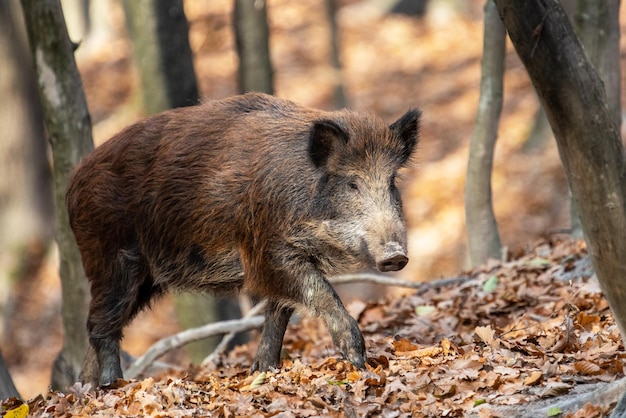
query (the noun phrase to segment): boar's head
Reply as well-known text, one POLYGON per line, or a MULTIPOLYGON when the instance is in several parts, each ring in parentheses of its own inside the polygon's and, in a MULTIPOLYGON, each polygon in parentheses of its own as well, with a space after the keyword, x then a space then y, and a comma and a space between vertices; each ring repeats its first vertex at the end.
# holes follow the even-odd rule
POLYGON ((420 111, 411 110, 388 127, 373 116, 356 118, 345 112, 343 117, 330 120, 319 120, 314 123, 310 135, 308 153, 319 174, 313 205, 313 210, 317 219, 321 220, 317 236, 325 242, 326 255, 333 255, 335 259, 320 267, 329 274, 340 274, 360 268, 374 267, 383 272, 400 270, 407 264, 406 243, 406 229, 403 215, 401 197, 395 182, 398 170, 408 162, 416 147, 418 139, 420 111))

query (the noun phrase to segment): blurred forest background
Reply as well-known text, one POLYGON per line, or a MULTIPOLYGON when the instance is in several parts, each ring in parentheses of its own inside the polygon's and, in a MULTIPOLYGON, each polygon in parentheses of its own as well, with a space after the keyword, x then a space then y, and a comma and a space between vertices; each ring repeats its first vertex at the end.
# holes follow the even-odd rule
MULTIPOLYGON (((421 14, 409 15, 391 10, 392 2, 365 0, 338 0, 336 17, 341 71, 333 67, 331 29, 325 2, 318 0, 267 0, 267 9, 275 95, 309 106, 332 110, 337 104, 336 86, 341 83, 347 107, 372 110, 391 122, 411 107, 419 107, 423 112, 419 151, 412 167, 405 172, 401 184, 409 226, 409 265, 398 275, 414 281, 427 281, 456 274, 468 266, 463 193, 469 146, 478 104, 482 48, 484 0, 429 0, 421 14)), ((61 302, 57 256, 38 245, 36 240, 24 240, 24 256, 11 261, 6 245, 9 235, 27 235, 38 229, 51 234, 51 228, 30 225, 32 220, 42 218, 20 209, 15 211, 2 197, 20 188, 21 176, 33 176, 46 171, 46 161, 34 161, 33 166, 22 169, 15 162, 28 153, 25 143, 16 142, 3 150, 0 179, 0 226, 2 233, 0 261, 11 270, 0 282, 3 320, 0 347, 19 392, 26 399, 46 390, 50 380, 50 367, 62 344, 60 313, 61 302)), ((568 187, 555 144, 546 123, 536 125, 539 103, 523 66, 510 45, 507 49, 503 107, 492 178, 494 208, 503 245, 516 254, 537 240, 548 235, 566 233, 569 226, 568 187)), ((116 0, 93 0, 90 28, 86 35, 77 18, 71 16, 75 6, 68 0, 64 10, 72 39, 79 44, 76 54, 91 117, 95 144, 100 144, 125 126, 143 117, 139 71, 133 60, 123 5, 116 0)), ((184 9, 189 25, 189 37, 201 100, 218 99, 238 93, 238 59, 234 38, 232 0, 184 0, 184 9)), ((150 343, 179 329, 171 297, 165 297, 151 311, 143 313, 126 331, 122 347, 135 356, 141 354, 150 343)), ((39 110, 20 111, 20 100, 29 100, 8 95, 16 85, 0 59, 0 90, 6 98, 0 105, 0 118, 6 138, 20 136, 24 128, 42 129, 39 110)), ((50 190, 24 191, 25 201, 35 201, 50 190)), ((0 56, 11 54, 12 47, 4 36, 0 41, 0 56)), ((185 352, 174 353, 176 362, 188 361, 185 352)), ((29 71, 28 58, 19 64, 29 71)), ((50 213, 52 209, 33 205, 39 210, 50 213)))

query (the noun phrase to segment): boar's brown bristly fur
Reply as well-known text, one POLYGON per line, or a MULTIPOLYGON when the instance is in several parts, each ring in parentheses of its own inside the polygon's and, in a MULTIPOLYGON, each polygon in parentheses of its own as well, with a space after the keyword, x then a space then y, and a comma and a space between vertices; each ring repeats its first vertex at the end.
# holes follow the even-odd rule
POLYGON ((394 182, 398 169, 407 163, 417 144, 419 112, 412 109, 389 127, 373 114, 348 111, 327 112, 305 108, 264 94, 251 94, 165 112, 130 126, 99 147, 79 165, 67 191, 66 201, 71 223, 91 286, 92 299, 87 323, 91 347, 84 364, 83 381, 106 386, 123 375, 119 363, 119 344, 124 326, 155 297, 172 287, 188 290, 230 292, 242 289, 257 298, 268 298, 266 321, 253 369, 266 370, 280 365, 280 352, 286 325, 295 307, 302 307, 324 319, 336 345, 351 362, 362 368, 366 358, 364 341, 355 320, 350 317, 325 277, 375 267, 382 271, 400 270, 406 263, 406 235, 400 196, 394 182))

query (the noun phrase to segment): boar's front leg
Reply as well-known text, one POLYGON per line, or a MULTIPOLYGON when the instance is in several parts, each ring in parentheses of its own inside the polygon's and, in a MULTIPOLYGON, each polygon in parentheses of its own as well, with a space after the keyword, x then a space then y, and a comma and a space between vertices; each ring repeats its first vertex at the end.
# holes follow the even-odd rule
POLYGON ((293 312, 293 308, 284 305, 273 300, 269 300, 266 310, 266 318, 261 338, 252 367, 252 372, 257 371, 266 371, 272 368, 280 368, 280 357, 284 335, 291 316, 293 312))
POLYGON ((366 349, 363 337, 356 320, 349 315, 336 292, 316 267, 307 261, 299 261, 293 259, 283 271, 288 271, 289 278, 285 278, 280 282, 288 285, 281 288, 283 296, 296 303, 302 305, 309 311, 321 317, 325 322, 335 345, 339 348, 343 356, 358 368, 365 369, 366 355, 366 349))
POLYGON ((305 276, 304 282, 302 288, 303 292, 303 297, 302 301, 305 306, 310 309, 323 318, 328 328, 334 343, 340 350, 343 356, 347 359, 355 366, 361 369, 365 369, 365 363, 367 359, 365 343, 361 332, 355 319, 351 317, 333 288, 325 278, 319 274, 305 276))

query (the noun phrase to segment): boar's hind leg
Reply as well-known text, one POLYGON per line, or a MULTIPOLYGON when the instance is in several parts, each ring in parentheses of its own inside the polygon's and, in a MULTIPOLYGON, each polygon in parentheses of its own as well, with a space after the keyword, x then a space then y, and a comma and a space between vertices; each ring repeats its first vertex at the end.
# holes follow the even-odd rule
POLYGON ((284 335, 290 318, 293 312, 293 308, 284 306, 277 302, 269 300, 266 310, 266 318, 263 330, 262 335, 252 367, 252 372, 257 370, 262 371, 266 371, 272 368, 280 368, 280 357, 284 335))
MULTIPOLYGON (((162 293, 163 289, 154 286, 145 260, 137 248, 129 250, 120 250, 110 271, 111 277, 92 278, 91 292, 92 296, 87 324, 90 343, 97 359, 98 368, 88 364, 89 368, 83 371, 83 379, 87 382, 103 386, 107 386, 123 376, 120 364, 120 344, 123 329, 141 309, 148 305, 154 295, 162 293), (99 369, 99 376, 88 375, 99 369)), ((87 357, 86 363, 90 361, 87 357)))

